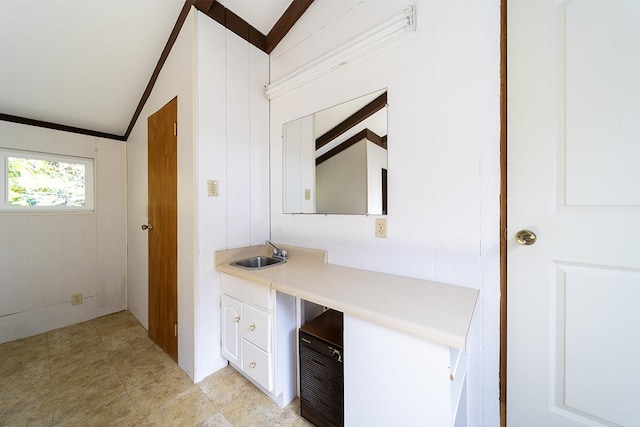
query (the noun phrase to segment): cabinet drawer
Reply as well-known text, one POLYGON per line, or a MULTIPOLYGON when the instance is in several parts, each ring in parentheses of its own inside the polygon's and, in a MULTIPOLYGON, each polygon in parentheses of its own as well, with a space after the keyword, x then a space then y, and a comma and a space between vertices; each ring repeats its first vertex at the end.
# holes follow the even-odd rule
POLYGON ((271 315, 261 310, 243 303, 242 308, 242 337, 266 352, 271 353, 271 315))
POLYGON ((272 360, 271 354, 267 353, 245 340, 242 341, 243 354, 243 371, 250 377, 271 393, 273 385, 271 364, 272 360))
POLYGON ((221 275, 222 293, 232 296, 242 301, 270 310, 272 307, 272 302, 270 296, 270 290, 268 286, 265 286, 242 279, 224 273, 221 275))

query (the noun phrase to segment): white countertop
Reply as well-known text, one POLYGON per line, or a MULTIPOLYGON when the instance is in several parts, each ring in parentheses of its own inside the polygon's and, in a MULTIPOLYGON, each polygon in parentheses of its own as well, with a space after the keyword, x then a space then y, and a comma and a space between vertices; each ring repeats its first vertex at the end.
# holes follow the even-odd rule
POLYGON ((382 273, 323 263, 327 257, 323 250, 319 256, 300 254, 294 248, 285 246, 290 253, 288 263, 259 270, 247 270, 232 266, 230 262, 264 253, 264 247, 243 248, 239 250, 221 251, 216 253, 216 270, 261 284, 278 291, 337 310, 356 317, 444 345, 466 351, 467 338, 479 291, 475 289, 382 273))

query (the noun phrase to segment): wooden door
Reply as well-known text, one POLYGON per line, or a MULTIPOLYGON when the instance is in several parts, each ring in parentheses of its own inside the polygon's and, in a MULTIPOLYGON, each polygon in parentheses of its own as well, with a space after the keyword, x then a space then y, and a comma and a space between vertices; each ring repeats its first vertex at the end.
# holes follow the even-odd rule
POLYGON ((148 241, 149 250, 149 337, 177 362, 178 356, 177 333, 177 128, 177 97, 148 118, 148 216, 150 228, 148 241))
POLYGON ((640 53, 640 3, 636 0, 509 0, 508 5, 508 170, 507 325, 507 426, 640 426, 640 413, 637 401, 640 394, 640 310, 636 307, 640 299, 640 170, 637 163, 640 158, 640 53), (526 228, 538 236, 534 244, 532 235, 518 243, 515 235, 526 228))

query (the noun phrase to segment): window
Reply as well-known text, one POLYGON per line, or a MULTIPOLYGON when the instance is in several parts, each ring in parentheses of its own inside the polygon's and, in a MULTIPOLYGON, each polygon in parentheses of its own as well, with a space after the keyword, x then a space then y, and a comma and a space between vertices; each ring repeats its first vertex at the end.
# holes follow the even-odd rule
POLYGON ((0 148, 0 169, 2 180, 0 211, 7 212, 47 212, 70 211, 92 211, 94 207, 94 159, 87 158, 57 155, 44 153, 0 148))

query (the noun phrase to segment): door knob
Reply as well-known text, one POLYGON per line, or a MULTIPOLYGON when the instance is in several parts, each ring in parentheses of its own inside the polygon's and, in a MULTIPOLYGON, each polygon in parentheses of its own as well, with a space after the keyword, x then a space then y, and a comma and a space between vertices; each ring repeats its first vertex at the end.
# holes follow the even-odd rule
POLYGON ((535 244, 537 237, 535 233, 533 231, 524 229, 517 232, 515 236, 517 243, 527 246, 535 244))
POLYGON ((143 224, 141 227, 142 230, 147 230, 151 231, 153 228, 151 224, 143 224))

